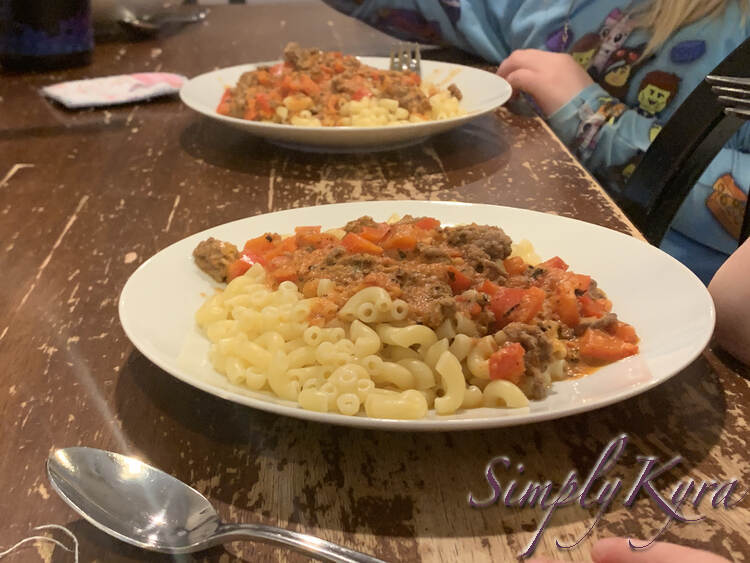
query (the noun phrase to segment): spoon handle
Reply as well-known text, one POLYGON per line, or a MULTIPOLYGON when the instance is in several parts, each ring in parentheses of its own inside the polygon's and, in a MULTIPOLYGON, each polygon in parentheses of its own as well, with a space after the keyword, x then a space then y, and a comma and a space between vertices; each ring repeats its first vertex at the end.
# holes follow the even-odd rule
POLYGON ((250 539, 279 544, 304 552, 322 560, 340 563, 386 563, 381 560, 320 538, 280 528, 257 524, 221 524, 208 542, 206 547, 237 540, 250 539))

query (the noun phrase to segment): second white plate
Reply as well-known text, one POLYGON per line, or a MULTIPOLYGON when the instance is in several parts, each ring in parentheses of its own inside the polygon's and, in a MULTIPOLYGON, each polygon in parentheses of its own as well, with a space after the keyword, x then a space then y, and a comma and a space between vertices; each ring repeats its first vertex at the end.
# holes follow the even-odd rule
MULTIPOLYGON (((226 88, 234 86, 242 74, 259 66, 274 64, 278 61, 242 65, 216 70, 193 78, 181 88, 180 97, 187 106, 208 117, 278 143, 290 145, 296 148, 316 148, 320 150, 378 150, 397 147, 418 142, 432 135, 455 128, 472 119, 492 111, 506 102, 511 97, 512 89, 504 79, 490 72, 455 64, 422 60, 422 78, 442 88, 454 82, 462 92, 461 107, 467 114, 454 118, 396 126, 368 127, 308 127, 258 122, 220 115, 215 111, 226 88)), ((382 57, 358 57, 363 63, 381 69, 388 69, 389 59, 382 57)))

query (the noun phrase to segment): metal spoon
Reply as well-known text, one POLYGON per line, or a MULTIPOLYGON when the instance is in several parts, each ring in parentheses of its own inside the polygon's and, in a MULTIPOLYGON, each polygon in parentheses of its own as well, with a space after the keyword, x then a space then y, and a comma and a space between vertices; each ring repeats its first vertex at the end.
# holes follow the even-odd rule
POLYGON ((47 472, 50 483, 63 500, 91 524, 118 539, 141 548, 164 553, 181 554, 196 552, 227 542, 250 539, 284 545, 320 559, 342 563, 385 563, 380 560, 316 537, 270 526, 254 524, 223 524, 207 499, 197 491, 174 477, 131 457, 87 447, 72 447, 57 450, 47 459, 47 472))
POLYGON ((159 33, 165 26, 175 24, 184 24, 200 22, 206 18, 207 11, 203 10, 195 12, 187 13, 181 11, 173 12, 166 12, 149 15, 136 16, 133 12, 126 9, 118 21, 121 26, 130 31, 143 36, 153 36, 159 33))

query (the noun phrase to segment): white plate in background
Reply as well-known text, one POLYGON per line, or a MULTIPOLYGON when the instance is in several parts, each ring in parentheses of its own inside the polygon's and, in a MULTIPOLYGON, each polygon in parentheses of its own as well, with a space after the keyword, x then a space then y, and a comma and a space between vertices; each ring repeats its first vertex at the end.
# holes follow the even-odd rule
MULTIPOLYGON (((228 67, 200 75, 190 80, 181 87, 180 97, 187 106, 208 117, 280 144, 290 145, 296 148, 308 148, 322 150, 379 150, 413 144, 435 134, 455 128, 470 120, 494 110, 505 103, 511 97, 512 89, 504 79, 491 72, 461 65, 427 60, 422 60, 422 79, 430 82, 443 89, 454 82, 461 91, 463 96, 460 105, 467 114, 447 119, 394 126, 362 127, 308 127, 252 121, 218 114, 216 110, 226 88, 235 86, 241 74, 261 66, 275 64, 280 61, 265 62, 228 67)), ((385 57, 358 57, 363 63, 379 69, 388 69, 390 59, 385 57)))
POLYGON ((560 216, 507 207, 450 202, 412 201, 382 201, 347 203, 289 210, 238 220, 197 233, 162 250, 139 267, 128 280, 119 299, 120 322, 131 341, 151 361, 180 380, 218 397, 281 415, 341 425, 403 431, 444 431, 509 426, 558 418, 610 405, 651 389, 682 370, 703 351, 713 332, 715 317, 713 303, 704 285, 684 266, 659 249, 634 238, 609 229, 560 216), (278 399, 269 392, 256 392, 230 384, 226 378, 214 371, 207 358, 209 344, 195 324, 194 313, 218 285, 195 266, 191 254, 197 244, 210 236, 242 246, 246 240, 268 232, 291 233, 294 226, 317 225, 333 229, 365 214, 384 221, 393 214, 436 217, 445 225, 477 223, 500 226, 515 242, 526 237, 543 259, 559 255, 577 272, 591 275, 608 295, 619 318, 633 325, 641 338, 640 354, 606 366, 590 375, 577 379, 554 383, 547 398, 522 409, 476 408, 441 417, 430 410, 426 419, 403 421, 307 411, 290 402, 278 399))

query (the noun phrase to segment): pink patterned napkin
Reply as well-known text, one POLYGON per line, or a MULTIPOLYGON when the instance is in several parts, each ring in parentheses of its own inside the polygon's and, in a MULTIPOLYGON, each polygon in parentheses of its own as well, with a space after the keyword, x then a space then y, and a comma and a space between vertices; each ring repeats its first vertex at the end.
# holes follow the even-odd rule
POLYGON ((65 82, 55 84, 41 88, 42 94, 57 101, 69 108, 76 108, 115 105, 133 102, 176 93, 188 78, 180 75, 168 73, 135 73, 137 74, 121 75, 65 82))

